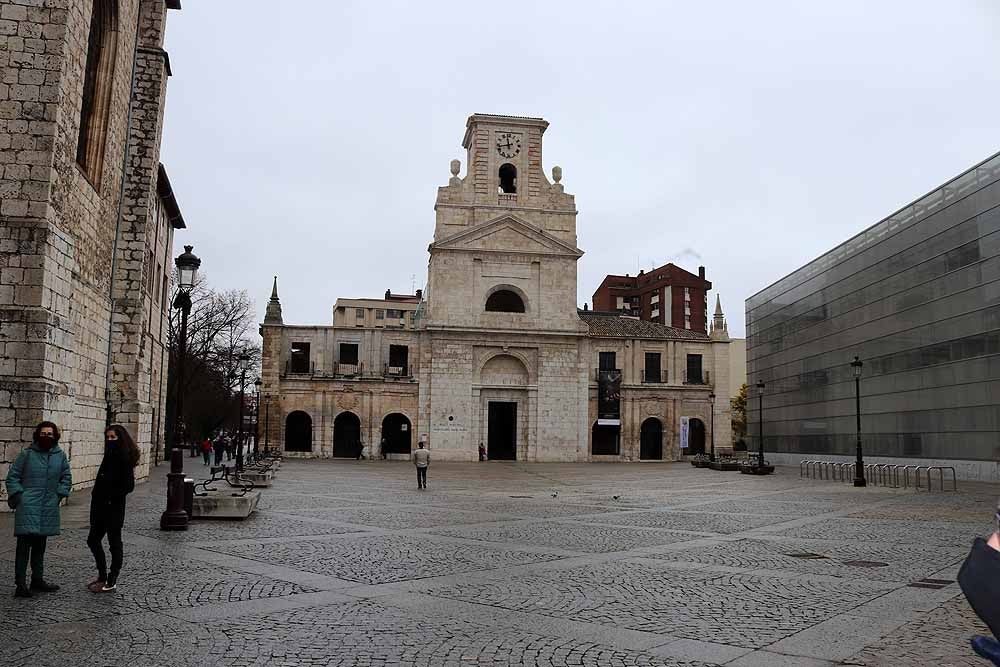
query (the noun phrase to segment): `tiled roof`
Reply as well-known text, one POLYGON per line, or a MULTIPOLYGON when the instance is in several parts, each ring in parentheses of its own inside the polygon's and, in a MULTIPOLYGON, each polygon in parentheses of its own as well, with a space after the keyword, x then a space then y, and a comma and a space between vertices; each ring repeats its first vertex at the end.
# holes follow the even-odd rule
POLYGON ((613 313, 596 311, 578 310, 579 317, 588 325, 590 337, 604 337, 646 339, 678 339, 708 341, 709 337, 703 333, 671 327, 613 313))

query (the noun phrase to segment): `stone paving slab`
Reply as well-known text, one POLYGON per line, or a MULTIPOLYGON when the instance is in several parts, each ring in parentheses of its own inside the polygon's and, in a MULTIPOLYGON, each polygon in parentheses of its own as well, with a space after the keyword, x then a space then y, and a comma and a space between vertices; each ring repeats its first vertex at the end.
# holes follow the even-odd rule
MULTIPOLYGON (((75 493, 63 511, 63 534, 49 540, 47 577, 65 586, 60 592, 20 601, 0 594, 0 665, 247 666, 335 665, 386 666, 639 665, 777 667, 785 665, 977 665, 966 640, 981 629, 954 583, 932 591, 907 585, 922 577, 953 580, 972 535, 990 530, 1000 486, 970 485, 970 491, 940 494, 803 479, 793 467, 762 478, 695 469, 688 464, 624 465, 490 463, 434 464, 426 493, 415 489, 412 464, 294 459, 284 463, 255 516, 245 522, 197 522, 185 533, 163 533, 156 528, 164 505, 164 465, 130 497, 126 528, 126 562, 117 594, 94 595, 82 588, 94 575, 86 544, 87 493, 75 493), (847 560, 885 561, 886 567, 854 567, 847 560), (792 558, 792 553, 826 555, 826 559, 792 558)), ((11 569, 13 540, 0 537, 0 566, 11 569)), ((11 515, 0 515, 0 534, 10 535, 11 515)))

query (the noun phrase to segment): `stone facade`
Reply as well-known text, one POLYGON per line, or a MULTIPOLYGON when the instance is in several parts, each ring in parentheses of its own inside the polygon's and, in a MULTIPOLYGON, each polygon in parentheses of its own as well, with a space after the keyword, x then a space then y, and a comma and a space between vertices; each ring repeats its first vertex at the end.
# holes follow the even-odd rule
POLYGON ((469 171, 462 179, 459 160, 452 161, 449 185, 439 188, 426 292, 406 297, 413 312, 401 321, 371 317, 402 299, 387 292, 385 300, 339 300, 331 326, 285 326, 275 288, 261 332, 264 339, 263 385, 267 440, 272 447, 314 456, 351 455, 362 444, 377 447, 385 439, 394 457, 409 450, 396 445, 401 414, 408 434, 397 441, 407 446, 426 438, 437 460, 476 460, 479 442, 486 443, 491 456, 527 461, 670 460, 680 459, 680 417, 701 420, 711 438, 713 383, 722 383, 714 410, 715 440, 729 446, 728 337, 672 328, 611 313, 577 310, 577 262, 584 253, 577 247, 575 199, 561 185, 562 170, 555 166, 551 182, 542 171, 542 137, 549 124, 542 119, 478 114, 469 118, 464 141, 469 171), (593 453, 598 412, 598 366, 602 351, 622 372, 620 411, 612 453, 593 453), (686 383, 687 355, 697 356, 707 373, 686 383), (645 449, 639 445, 654 432, 662 434, 659 449, 645 449), (658 365, 656 373, 644 373, 650 358, 658 365), (340 363, 346 351, 350 361, 363 360, 360 366, 340 363), (393 358, 407 360, 404 375, 393 358), (344 445, 344 438, 356 440, 354 450, 344 445))
POLYGON ((103 452, 103 428, 108 418, 127 426, 144 453, 139 475, 147 475, 150 457, 163 438, 167 295, 174 229, 184 225, 159 158, 164 96, 170 61, 162 47, 167 9, 179 9, 178 0, 45 0, 0 0, 0 162, 0 419, 0 456, 9 461, 28 443, 35 423, 46 418, 60 425, 77 487, 91 483, 103 452))

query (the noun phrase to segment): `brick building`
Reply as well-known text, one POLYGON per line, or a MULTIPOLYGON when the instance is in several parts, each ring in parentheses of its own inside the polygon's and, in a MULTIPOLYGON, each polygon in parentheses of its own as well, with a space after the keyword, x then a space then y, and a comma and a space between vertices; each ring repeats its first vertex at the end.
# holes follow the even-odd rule
POLYGON ((91 484, 103 452, 103 430, 107 419, 125 424, 144 453, 139 475, 146 475, 152 450, 162 443, 166 364, 165 345, 174 229, 185 226, 159 155, 169 59, 162 47, 167 10, 180 8, 179 0, 3 0, 0 4, 0 201, 0 456, 8 461, 30 441, 32 427, 43 418, 60 424, 77 486, 91 484))
POLYGON ((262 385, 266 443, 297 456, 356 456, 363 444, 378 451, 381 443, 390 457, 407 456, 419 438, 427 440, 436 460, 476 460, 479 442, 486 444, 490 458, 528 461, 673 460, 705 449, 713 434, 720 447, 730 444, 728 335, 722 325, 711 335, 610 313, 577 310, 577 262, 576 201, 561 185, 562 169, 554 166, 551 182, 542 170, 542 137, 549 124, 544 119, 476 114, 468 119, 464 142, 469 172, 461 179, 459 160, 452 160, 449 184, 438 189, 426 290, 413 295, 386 294, 384 299, 338 299, 330 325, 286 325, 275 286, 261 329, 263 340, 262 385), (721 388, 712 405, 714 386, 721 388))
POLYGON ((593 295, 592 302, 594 311, 624 312, 638 317, 643 320, 703 333, 708 333, 708 292, 713 285, 705 279, 705 267, 699 267, 697 276, 673 264, 669 263, 648 272, 642 270, 635 276, 607 275, 593 295))

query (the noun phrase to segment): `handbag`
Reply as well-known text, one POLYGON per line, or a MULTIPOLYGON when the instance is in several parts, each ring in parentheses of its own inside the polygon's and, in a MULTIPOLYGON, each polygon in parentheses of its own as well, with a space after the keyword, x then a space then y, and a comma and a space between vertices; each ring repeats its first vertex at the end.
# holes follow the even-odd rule
POLYGON ((970 605, 983 622, 988 626, 995 637, 1000 637, 1000 552, 989 546, 983 538, 977 537, 958 574, 958 582, 970 605))

